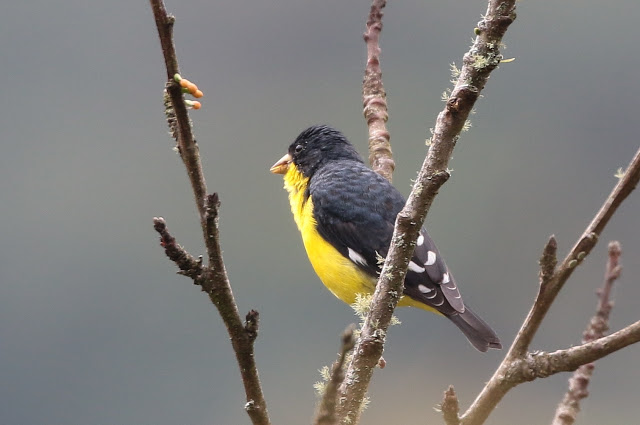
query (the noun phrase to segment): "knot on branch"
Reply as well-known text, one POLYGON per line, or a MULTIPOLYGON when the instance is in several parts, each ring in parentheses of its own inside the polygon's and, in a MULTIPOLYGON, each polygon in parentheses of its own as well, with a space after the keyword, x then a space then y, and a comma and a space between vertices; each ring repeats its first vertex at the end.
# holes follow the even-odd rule
POLYGON ((252 309, 247 314, 245 319, 244 328, 247 335, 251 342, 255 341, 257 337, 258 333, 259 321, 259 312, 252 309))
POLYGON ((205 201, 205 211, 207 220, 214 220, 217 228, 217 222, 219 214, 219 209, 221 204, 220 202, 218 193, 207 194, 205 201))
POLYGON ((594 232, 590 232, 584 235, 578 243, 574 251, 578 252, 578 255, 576 256, 577 260, 581 260, 585 258, 590 252, 597 242, 598 240, 598 235, 594 232))
POLYGON ((435 187, 435 191, 437 194, 437 190, 450 178, 451 174, 449 170, 440 170, 431 175, 426 176, 426 181, 431 182, 432 187, 435 187))
POLYGON ((544 287, 552 278, 556 269, 557 261, 556 252, 557 254, 557 242, 553 234, 549 239, 543 250, 542 256, 539 261, 540 269, 539 275, 540 283, 541 287, 544 287))

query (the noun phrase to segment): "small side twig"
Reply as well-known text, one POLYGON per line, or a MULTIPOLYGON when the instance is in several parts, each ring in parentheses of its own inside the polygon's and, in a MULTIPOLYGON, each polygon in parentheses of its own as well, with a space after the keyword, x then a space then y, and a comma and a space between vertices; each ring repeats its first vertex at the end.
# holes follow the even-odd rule
POLYGON ((388 118, 386 96, 382 80, 382 74, 380 64, 380 55, 379 38, 382 28, 383 9, 386 5, 386 0, 372 0, 371 8, 367 22, 364 37, 367 48, 367 61, 362 89, 363 101, 363 113, 369 129, 369 159, 372 169, 390 181, 395 167, 390 144, 390 134, 386 127, 386 122, 388 118))
POLYGON ((440 408, 446 425, 460 425, 459 412, 459 402, 453 386, 450 386, 444 394, 444 398, 440 408))
MULTIPOLYGON (((615 281, 620 276, 621 268, 619 261, 621 253, 621 247, 619 241, 611 241, 608 247, 608 258, 603 286, 597 291, 598 303, 596 311, 583 335, 583 344, 603 337, 609 328, 609 317, 614 302, 609 299, 615 281)), ((552 425, 572 425, 575 421, 580 410, 580 401, 588 396, 588 387, 596 364, 592 362, 581 366, 577 369, 569 380, 569 388, 556 410, 552 425)))
POLYGON ((540 291, 544 291, 544 289, 553 276, 556 269, 557 261, 557 242, 554 235, 552 235, 543 250, 543 253, 539 261, 540 269, 539 275, 540 281, 540 291))
POLYGON ((202 264, 202 258, 196 259, 184 249, 181 245, 177 244, 176 240, 169 232, 166 225, 166 221, 161 217, 154 217, 154 228, 160 235, 160 241, 161 245, 165 250, 167 257, 175 263, 181 271, 177 273, 190 277, 197 283, 201 281, 204 273, 204 268, 202 264))
POLYGON ((344 379, 344 365, 348 354, 353 348, 355 344, 355 325, 352 324, 346 328, 342 335, 341 341, 341 349, 337 360, 333 365, 329 381, 328 381, 323 395, 314 421, 314 425, 337 425, 336 410, 338 390, 344 379))

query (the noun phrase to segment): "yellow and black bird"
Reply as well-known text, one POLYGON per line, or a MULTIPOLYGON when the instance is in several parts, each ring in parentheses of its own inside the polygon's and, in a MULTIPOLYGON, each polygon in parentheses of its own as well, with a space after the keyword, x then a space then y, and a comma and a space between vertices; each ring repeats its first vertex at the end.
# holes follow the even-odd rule
MULTIPOLYGON (((288 192, 292 212, 310 261, 316 273, 328 289, 341 300, 350 304, 354 302, 358 293, 370 293, 374 291, 381 265, 378 259, 387 255, 396 217, 405 204, 405 198, 388 181, 366 166, 357 152, 341 132, 327 126, 312 126, 301 133, 289 147, 288 153, 272 166, 271 172, 284 175, 284 187, 288 192)), ((484 353, 489 348, 502 348, 499 339, 493 330, 464 304, 454 279, 432 240, 423 227, 417 240, 415 252, 409 265, 404 284, 404 295, 397 305, 418 307, 447 317, 461 330, 475 348, 484 353)))

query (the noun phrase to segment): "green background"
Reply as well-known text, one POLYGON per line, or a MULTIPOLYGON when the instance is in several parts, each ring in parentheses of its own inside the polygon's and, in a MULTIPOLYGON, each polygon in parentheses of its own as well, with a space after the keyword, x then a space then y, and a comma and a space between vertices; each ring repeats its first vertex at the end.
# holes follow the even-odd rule
MULTIPOLYGON (((196 256, 204 251, 185 170, 172 148, 161 109, 165 69, 148 2, 35 1, 3 3, 0 19, 2 66, 0 203, 0 423, 6 425, 233 425, 250 423, 243 409, 244 395, 226 331, 209 300, 165 258, 152 225, 152 216, 164 215, 174 236, 196 256)), ((192 114, 210 190, 219 192, 222 203, 221 236, 227 268, 242 313, 255 307, 262 315, 256 354, 274 424, 309 424, 314 409, 317 369, 334 361, 342 329, 357 318, 322 286, 308 263, 290 213, 281 178, 267 172, 303 127, 324 122, 342 129, 362 153, 366 153, 367 129, 362 117, 360 88, 366 52, 362 37, 369 1, 183 1, 166 5, 177 15, 176 41, 183 74, 204 90, 203 109, 192 114)), ((494 72, 472 118, 473 128, 460 139, 452 160, 453 177, 440 192, 426 223, 459 283, 466 301, 494 327, 506 345, 510 344, 536 293, 539 254, 550 233, 558 236, 560 256, 571 247, 616 182, 615 170, 626 166, 638 146, 640 4, 635 0, 605 1, 520 1, 518 18, 507 33, 505 56, 517 58, 494 72)), ((477 0, 389 2, 384 19, 382 66, 391 115, 389 128, 397 165, 394 183, 406 195, 425 154, 425 141, 442 105, 440 95, 449 85, 449 63, 460 64, 486 2, 477 0)), ((376 372, 363 425, 442 423, 434 408, 449 384, 454 384, 465 408, 498 364, 504 352, 477 353, 450 322, 419 310, 398 311, 403 324, 390 331, 386 369, 376 372)), ((621 239, 625 270, 617 288, 611 328, 618 329, 640 318, 640 258, 639 194, 633 193, 604 232, 602 240, 559 297, 531 348, 549 351, 577 344, 595 306, 594 290, 602 282, 607 240, 621 239)), ((579 419, 581 425, 637 423, 640 349, 637 345, 598 362, 590 393, 579 419)), ((566 387, 567 373, 516 388, 500 403, 489 424, 547 424, 566 387)))

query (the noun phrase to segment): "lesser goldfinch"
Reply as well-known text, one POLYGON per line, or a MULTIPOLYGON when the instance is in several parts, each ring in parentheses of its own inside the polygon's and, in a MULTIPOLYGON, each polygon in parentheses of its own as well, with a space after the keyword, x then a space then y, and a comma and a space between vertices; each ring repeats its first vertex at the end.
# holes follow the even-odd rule
MULTIPOLYGON (((405 199, 391 183, 366 166, 357 151, 341 132, 327 126, 312 126, 301 133, 289 147, 288 153, 271 167, 271 172, 284 175, 284 187, 288 193, 292 212, 310 261, 318 277, 336 297, 349 304, 354 302, 358 293, 373 293, 381 267, 380 259, 386 257, 392 236, 395 220, 405 203, 405 199)), ((503 348, 494 330, 464 304, 454 278, 425 228, 422 228, 416 243, 415 252, 410 262, 404 284, 404 294, 397 305, 418 307, 447 317, 461 330, 475 348, 484 353, 489 348, 503 348)))

